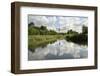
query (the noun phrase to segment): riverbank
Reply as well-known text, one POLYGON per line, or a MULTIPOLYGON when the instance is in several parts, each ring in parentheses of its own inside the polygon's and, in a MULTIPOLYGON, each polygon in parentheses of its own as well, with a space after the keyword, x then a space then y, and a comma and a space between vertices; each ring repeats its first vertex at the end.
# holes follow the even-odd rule
POLYGON ((59 39, 61 39, 65 38, 65 35, 29 35, 28 38, 28 48, 35 48, 41 46, 45 46, 49 43, 52 43, 59 39))
POLYGON ((28 38, 28 48, 32 48, 30 49, 34 48, 33 49, 40 46, 43 47, 50 43, 52 43, 56 41, 57 40, 65 39, 66 40, 70 42, 73 42, 78 44, 87 45, 88 43, 88 36, 85 34, 84 34, 70 35, 72 34, 68 35, 29 35, 28 38))
POLYGON ((73 42, 79 44, 86 44, 87 46, 88 42, 88 38, 87 34, 75 34, 77 35, 66 36, 65 40, 66 39, 68 41, 73 42))

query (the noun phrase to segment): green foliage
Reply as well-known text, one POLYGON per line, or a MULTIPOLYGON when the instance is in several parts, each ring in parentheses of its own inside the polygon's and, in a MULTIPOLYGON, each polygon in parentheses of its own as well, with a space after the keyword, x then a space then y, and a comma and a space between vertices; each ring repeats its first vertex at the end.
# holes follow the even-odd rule
POLYGON ((82 32, 83 34, 87 34, 88 32, 88 27, 84 26, 82 28, 82 32))
POLYGON ((87 44, 88 36, 84 34, 78 34, 78 35, 66 36, 66 38, 69 42, 70 41, 81 44, 87 44))
POLYGON ((29 27, 34 26, 34 23, 32 22, 28 24, 29 27))
POLYGON ((36 29, 31 27, 30 27, 28 29, 28 34, 31 35, 36 34, 34 35, 39 34, 41 33, 36 29))
POLYGON ((68 30, 67 33, 68 34, 78 34, 78 32, 74 31, 71 29, 72 30, 68 30))
POLYGON ((48 30, 45 26, 37 27, 32 24, 34 23, 30 23, 28 29, 28 34, 31 35, 56 35, 58 33, 56 31, 52 30, 48 30))
POLYGON ((60 38, 64 38, 68 41, 70 41, 81 44, 87 44, 88 38, 88 27, 84 26, 82 28, 82 33, 78 33, 78 32, 72 30, 72 29, 67 31, 66 33, 57 33, 56 31, 52 30, 48 30, 45 26, 37 27, 33 24, 35 23, 31 23, 28 25, 28 29, 29 41, 29 47, 35 47, 37 45, 42 45, 46 43, 54 41, 60 38), (35 42, 35 46, 34 44, 35 42))
POLYGON ((48 29, 44 26, 41 26, 40 29, 42 30, 46 30, 48 29))
POLYGON ((58 33, 52 30, 49 30, 47 34, 52 35, 56 35, 58 33))
POLYGON ((66 35, 66 39, 67 41, 71 41, 79 44, 87 44, 88 38, 88 27, 84 26, 82 28, 82 33, 79 33, 75 31, 71 30, 70 30, 66 33, 69 35, 66 35))

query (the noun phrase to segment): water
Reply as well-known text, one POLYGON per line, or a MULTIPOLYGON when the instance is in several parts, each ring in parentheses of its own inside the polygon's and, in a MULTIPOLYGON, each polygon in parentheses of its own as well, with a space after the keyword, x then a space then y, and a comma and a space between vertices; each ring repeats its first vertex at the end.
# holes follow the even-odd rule
POLYGON ((88 56, 88 46, 86 45, 82 45, 76 44, 72 42, 69 42, 63 39, 64 40, 58 40, 55 42, 51 44, 50 43, 48 44, 44 47, 38 47, 33 50, 35 51, 29 50, 28 53, 28 60, 48 60, 63 59, 72 59, 87 58, 88 56))

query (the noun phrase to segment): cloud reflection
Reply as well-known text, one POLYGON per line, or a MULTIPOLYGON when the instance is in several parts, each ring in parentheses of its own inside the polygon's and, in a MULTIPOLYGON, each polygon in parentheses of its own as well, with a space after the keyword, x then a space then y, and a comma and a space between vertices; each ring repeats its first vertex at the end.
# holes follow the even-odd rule
POLYGON ((46 47, 42 47, 36 48, 34 52, 33 52, 29 50, 28 57, 29 55, 28 59, 31 60, 43 60, 58 59, 72 59, 83 58, 87 58, 88 54, 88 50, 86 45, 82 46, 84 45, 80 45, 70 42, 65 41, 67 40, 59 40, 54 43, 50 44, 49 43, 46 47))

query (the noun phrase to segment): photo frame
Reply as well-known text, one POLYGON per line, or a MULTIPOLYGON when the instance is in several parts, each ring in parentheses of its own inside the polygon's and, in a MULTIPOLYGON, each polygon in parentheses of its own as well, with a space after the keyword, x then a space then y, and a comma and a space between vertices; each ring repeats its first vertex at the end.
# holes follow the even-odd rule
POLYGON ((91 6, 68 5, 58 4, 39 3, 19 2, 15 2, 11 3, 11 72, 16 74, 33 73, 48 72, 65 71, 82 70, 93 69, 97 69, 97 21, 97 7, 91 6))

